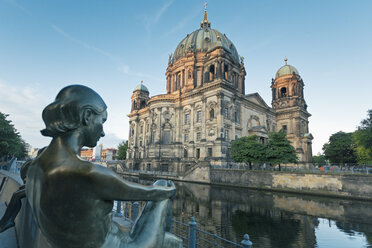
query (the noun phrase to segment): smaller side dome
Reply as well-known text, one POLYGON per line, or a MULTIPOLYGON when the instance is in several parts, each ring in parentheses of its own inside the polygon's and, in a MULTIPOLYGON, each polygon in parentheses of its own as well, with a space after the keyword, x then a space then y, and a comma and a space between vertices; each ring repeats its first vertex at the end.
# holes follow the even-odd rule
POLYGON ((287 64, 288 59, 286 58, 283 60, 285 61, 285 65, 280 68, 279 69, 276 74, 275 79, 277 79, 279 77, 286 75, 291 75, 296 74, 294 75, 299 75, 298 70, 294 67, 290 65, 287 64))
POLYGON ((135 88, 133 92, 138 91, 136 90, 143 91, 149 93, 148 89, 142 82, 141 80, 141 84, 140 84, 135 88))

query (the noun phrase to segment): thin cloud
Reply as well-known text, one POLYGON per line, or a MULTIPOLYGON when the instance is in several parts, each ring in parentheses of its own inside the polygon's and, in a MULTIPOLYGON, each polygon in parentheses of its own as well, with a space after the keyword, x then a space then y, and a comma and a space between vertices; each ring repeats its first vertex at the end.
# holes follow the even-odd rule
POLYGON ((169 32, 165 33, 162 37, 164 38, 169 36, 181 30, 184 30, 185 26, 193 20, 198 16, 200 15, 200 10, 201 9, 197 8, 191 14, 179 22, 178 23, 178 24, 172 27, 169 32))
POLYGON ((154 17, 155 18, 146 18, 145 21, 145 27, 148 33, 150 33, 152 26, 156 24, 161 18, 166 11, 167 11, 174 1, 175 0, 170 0, 172 1, 165 2, 161 8, 157 11, 154 17))
MULTIPOLYGON (((118 58, 107 52, 88 43, 78 39, 74 37, 65 31, 60 27, 52 23, 50 24, 49 24, 52 29, 58 33, 72 42, 73 42, 88 49, 90 49, 102 55, 119 64, 123 64, 122 63, 119 58, 118 58)), ((26 14, 30 16, 32 16, 32 14, 29 10, 25 8, 15 0, 4 0, 7 2, 20 10, 26 14)), ((46 21, 44 22, 47 24, 50 22, 46 21)), ((160 18, 162 14, 162 12, 159 17, 160 18)))
POLYGON ((175 0, 171 0, 171 1, 165 3, 159 10, 156 15, 154 19, 154 23, 157 23, 162 16, 164 14, 174 1, 175 0))
POLYGON ((5 0, 5 2, 6 2, 22 11, 24 13, 30 16, 32 16, 32 14, 29 10, 25 8, 15 0, 5 0))
POLYGON ((70 41, 75 43, 88 49, 90 49, 106 57, 115 62, 120 63, 120 60, 116 57, 105 51, 87 43, 74 37, 68 33, 58 26, 54 24, 50 24, 51 28, 61 35, 70 41))
POLYGON ((117 69, 121 72, 127 75, 132 76, 138 77, 143 79, 145 78, 153 80, 161 81, 162 79, 155 76, 139 72, 135 72, 131 70, 129 66, 121 66, 117 69))
POLYGON ((0 104, 1 108, 0 111, 9 115, 9 119, 14 123, 15 127, 20 133, 23 139, 27 142, 33 141, 36 144, 32 144, 40 147, 45 145, 47 141, 41 136, 40 131, 44 126, 41 116, 42 109, 48 104, 48 99, 40 93, 40 89, 37 89, 37 84, 32 87, 28 86, 16 87, 17 84, 6 82, 0 79, 0 104))

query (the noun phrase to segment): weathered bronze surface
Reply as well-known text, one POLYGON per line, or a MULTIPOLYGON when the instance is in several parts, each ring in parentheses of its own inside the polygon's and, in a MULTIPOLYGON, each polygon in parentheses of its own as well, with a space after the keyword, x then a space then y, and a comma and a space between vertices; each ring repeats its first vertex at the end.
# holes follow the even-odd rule
POLYGON ((95 147, 100 137, 104 136, 103 125, 107 118, 106 105, 100 96, 90 88, 80 85, 71 85, 61 90, 54 101, 43 110, 43 119, 46 125, 46 129, 42 130, 42 134, 53 138, 50 144, 30 165, 27 172, 26 195, 34 213, 35 218, 42 232, 53 247, 62 248, 131 247, 135 248, 166 247, 182 247, 182 241, 166 231, 170 198, 176 194, 176 188, 171 181, 159 180, 152 186, 146 186, 126 181, 107 168, 80 159, 78 155, 82 146, 95 147), (114 200, 128 201, 149 201, 140 216, 131 230, 127 230, 112 220, 111 212, 114 200))

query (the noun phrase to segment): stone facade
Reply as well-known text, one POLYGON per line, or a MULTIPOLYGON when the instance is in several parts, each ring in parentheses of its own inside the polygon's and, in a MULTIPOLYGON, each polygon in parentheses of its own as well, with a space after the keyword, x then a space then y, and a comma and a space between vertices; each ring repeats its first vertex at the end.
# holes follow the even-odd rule
MULTIPOLYGON (((230 161, 229 157, 231 141, 240 137, 256 134, 263 143, 268 137, 268 132, 278 130, 278 115, 280 124, 284 119, 281 108, 277 115, 276 108, 270 108, 263 100, 258 93, 245 94, 245 77, 246 73, 243 58, 239 56, 234 45, 226 36, 215 29, 211 29, 205 12, 204 18, 199 29, 188 35, 180 42, 175 51, 169 58, 166 74, 166 94, 149 97, 149 90, 141 83, 134 91, 132 97, 132 110, 128 116, 130 120, 127 156, 127 165, 134 170, 147 170, 170 171, 182 173, 191 169, 197 164, 204 163, 218 167, 224 167, 230 161)), ((299 113, 306 124, 308 115, 299 113)), ((299 143, 301 148, 304 143, 299 143)), ((274 107, 277 102, 273 101, 274 107)))
POLYGON ((287 137, 296 150, 300 162, 307 165, 312 162, 312 146, 311 146, 313 137, 309 132, 308 124, 309 124, 308 118, 311 116, 307 110, 307 105, 304 96, 304 83, 298 72, 293 66, 287 65, 287 59, 285 59, 285 65, 279 69, 276 74, 276 78, 272 80, 272 107, 276 114, 276 120, 278 129, 284 129, 287 133, 287 137))

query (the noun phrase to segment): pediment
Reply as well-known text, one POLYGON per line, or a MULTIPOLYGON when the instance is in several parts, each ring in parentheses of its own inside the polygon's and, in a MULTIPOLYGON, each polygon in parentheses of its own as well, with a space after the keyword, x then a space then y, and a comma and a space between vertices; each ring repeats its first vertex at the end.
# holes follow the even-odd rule
POLYGON ((268 132, 265 126, 255 126, 253 127, 249 129, 248 128, 248 132, 255 132, 268 133, 268 132))
POLYGON ((245 95, 245 99, 247 99, 249 101, 259 105, 266 108, 270 108, 269 107, 263 99, 258 93, 251 93, 253 94, 249 94, 245 95))

